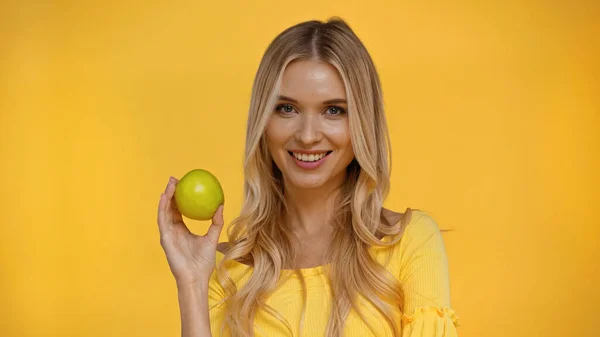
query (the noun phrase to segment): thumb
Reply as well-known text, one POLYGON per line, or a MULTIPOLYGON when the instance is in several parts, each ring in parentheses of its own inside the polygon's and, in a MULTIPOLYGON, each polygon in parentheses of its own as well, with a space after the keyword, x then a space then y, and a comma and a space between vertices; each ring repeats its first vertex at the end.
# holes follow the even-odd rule
POLYGON ((211 242, 218 243, 220 234, 222 230, 224 222, 223 219, 223 210, 224 206, 221 204, 213 216, 211 224, 207 232, 206 236, 211 242))

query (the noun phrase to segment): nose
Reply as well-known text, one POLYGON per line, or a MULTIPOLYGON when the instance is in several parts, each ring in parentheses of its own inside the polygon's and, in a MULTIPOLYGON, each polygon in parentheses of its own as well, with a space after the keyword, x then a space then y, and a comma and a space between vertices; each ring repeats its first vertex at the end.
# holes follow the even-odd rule
POLYGON ((315 114, 306 114, 301 114, 300 122, 297 131, 295 135, 296 140, 300 143, 304 145, 311 145, 321 141, 322 135, 320 123, 319 116, 315 114))

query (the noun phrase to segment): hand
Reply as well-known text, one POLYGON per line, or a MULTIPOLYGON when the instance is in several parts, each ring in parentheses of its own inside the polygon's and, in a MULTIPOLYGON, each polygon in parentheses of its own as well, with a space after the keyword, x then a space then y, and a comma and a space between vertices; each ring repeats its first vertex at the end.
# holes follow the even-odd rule
POLYGON ((223 226, 223 205, 219 206, 214 216, 206 235, 197 235, 191 232, 185 224, 181 214, 177 209, 175 201, 173 197, 178 180, 171 177, 165 191, 161 195, 158 210, 158 225, 160 233, 160 243, 166 255, 170 269, 174 276, 178 285, 188 285, 200 282, 207 283, 215 267, 216 249, 223 226))

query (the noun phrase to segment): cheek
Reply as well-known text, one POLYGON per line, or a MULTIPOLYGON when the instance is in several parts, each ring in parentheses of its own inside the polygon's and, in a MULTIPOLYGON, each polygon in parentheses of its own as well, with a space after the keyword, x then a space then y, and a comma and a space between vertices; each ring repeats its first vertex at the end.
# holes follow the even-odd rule
POLYGON ((337 123, 328 127, 328 137, 333 144, 339 149, 345 152, 352 151, 352 144, 350 134, 349 126, 347 121, 341 123, 337 123))
POLYGON ((269 122, 265 131, 265 136, 266 142, 271 153, 273 157, 279 156, 281 151, 289 140, 289 136, 286 131, 288 129, 283 125, 282 125, 281 121, 276 118, 272 118, 270 122, 269 122))
POLYGON ((355 157, 354 151, 352 145, 352 141, 349 128, 348 123, 344 123, 344 124, 334 128, 331 128, 330 139, 331 141, 338 150, 340 150, 340 155, 338 163, 335 165, 340 165, 340 167, 344 167, 350 164, 355 157))
POLYGON ((271 119, 267 126, 265 130, 265 135, 266 141, 270 149, 272 150, 275 145, 280 142, 279 137, 277 129, 278 130, 276 123, 271 119))

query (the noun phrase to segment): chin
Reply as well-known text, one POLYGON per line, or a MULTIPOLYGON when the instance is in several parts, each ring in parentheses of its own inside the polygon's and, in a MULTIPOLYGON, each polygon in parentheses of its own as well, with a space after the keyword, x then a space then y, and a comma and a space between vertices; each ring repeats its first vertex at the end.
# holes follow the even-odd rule
POLYGON ((321 177, 317 176, 316 177, 306 176, 302 177, 297 176, 291 177, 287 181, 294 187, 300 189, 312 189, 320 187, 324 185, 327 180, 325 177, 321 177))

